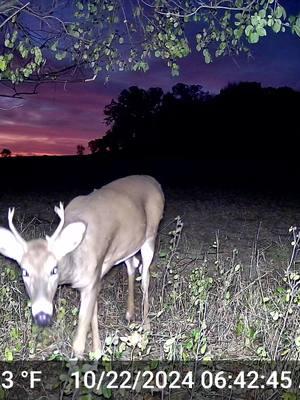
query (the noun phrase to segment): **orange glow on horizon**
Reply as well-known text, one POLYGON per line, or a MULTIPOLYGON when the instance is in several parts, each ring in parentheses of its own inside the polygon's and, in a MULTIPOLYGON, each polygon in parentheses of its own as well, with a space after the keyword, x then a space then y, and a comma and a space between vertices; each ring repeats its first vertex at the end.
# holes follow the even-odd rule
POLYGON ((45 156, 68 156, 72 154, 51 153, 41 152, 42 153, 36 152, 19 152, 15 154, 13 154, 12 153, 11 158, 22 157, 31 157, 36 156, 40 157, 45 156))

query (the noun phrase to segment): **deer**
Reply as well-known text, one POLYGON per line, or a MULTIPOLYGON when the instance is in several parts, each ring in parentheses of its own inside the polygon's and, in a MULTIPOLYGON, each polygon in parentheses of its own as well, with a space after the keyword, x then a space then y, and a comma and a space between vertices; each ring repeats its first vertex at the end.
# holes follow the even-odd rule
POLYGON ((128 280, 128 294, 126 318, 130 322, 134 316, 134 293, 135 273, 138 268, 141 274, 142 302, 142 322, 145 329, 150 330, 148 289, 150 278, 149 268, 153 258, 159 225, 163 215, 165 199, 161 186, 153 177, 145 175, 131 175, 114 181, 105 185, 89 194, 76 197, 64 208, 62 202, 53 209, 61 220, 52 236, 25 241, 18 232, 13 223, 14 208, 9 208, 8 213, 9 229, 0 226, 0 254, 16 261, 20 267, 26 291, 31 301, 33 321, 41 327, 52 325, 54 312, 53 301, 58 285, 67 284, 80 291, 80 305, 77 330, 72 345, 72 350, 76 358, 83 358, 88 332, 91 327, 92 339, 92 347, 94 352, 102 351, 98 325, 98 295, 103 278, 114 266, 124 262, 127 268, 128 280))

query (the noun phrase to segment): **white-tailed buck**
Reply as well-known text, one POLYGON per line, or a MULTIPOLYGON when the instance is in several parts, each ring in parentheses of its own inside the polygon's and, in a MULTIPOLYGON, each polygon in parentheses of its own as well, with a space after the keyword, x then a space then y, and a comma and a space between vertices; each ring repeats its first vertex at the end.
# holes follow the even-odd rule
POLYGON ((143 323, 149 328, 148 305, 149 268, 153 257, 156 237, 164 206, 164 195, 158 182, 150 176, 135 175, 119 179, 87 195, 74 198, 64 210, 61 203, 55 210, 61 220, 53 236, 43 239, 37 239, 26 242, 18 233, 13 224, 14 209, 9 209, 8 218, 10 230, 0 227, 0 253, 17 261, 20 265, 25 286, 32 303, 33 318, 38 325, 45 326, 51 324, 53 313, 53 298, 59 284, 69 284, 80 291, 81 299, 78 327, 73 344, 74 355, 81 357, 84 353, 87 333, 91 325, 94 351, 100 350, 97 313, 97 298, 102 278, 114 265, 125 262, 128 273, 128 304, 126 317, 129 321, 134 316, 134 285, 136 268, 140 267, 142 277, 141 282, 143 294, 143 323), (141 255, 142 264, 136 256, 139 251, 141 255))

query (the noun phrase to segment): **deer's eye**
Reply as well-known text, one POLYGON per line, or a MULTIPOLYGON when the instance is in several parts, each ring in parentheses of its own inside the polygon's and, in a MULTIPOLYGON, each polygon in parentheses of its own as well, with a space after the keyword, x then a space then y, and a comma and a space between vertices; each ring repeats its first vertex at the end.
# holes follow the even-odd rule
POLYGON ((22 276, 24 277, 28 277, 29 276, 28 271, 24 268, 22 268, 22 276))
POLYGON ((51 272, 51 275, 56 275, 58 271, 58 268, 56 267, 55 266, 51 272))

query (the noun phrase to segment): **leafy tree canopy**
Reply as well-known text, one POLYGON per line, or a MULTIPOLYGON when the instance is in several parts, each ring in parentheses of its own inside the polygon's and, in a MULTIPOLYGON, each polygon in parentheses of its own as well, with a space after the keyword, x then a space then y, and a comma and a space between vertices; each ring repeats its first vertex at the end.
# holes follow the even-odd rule
POLYGON ((248 45, 257 42, 271 31, 278 33, 288 30, 300 37, 300 16, 288 15, 280 0, 184 0, 180 1, 164 0, 95 0, 83 1, 54 0, 48 1, 28 0, 1 0, 0 5, 0 38, 1 42, 0 69, 0 80, 13 86, 22 82, 36 83, 56 81, 66 82, 91 80, 102 74, 107 80, 111 71, 138 70, 146 71, 149 67, 149 58, 154 57, 164 60, 170 68, 173 75, 178 75, 179 71, 178 60, 188 55, 194 47, 202 54, 206 63, 212 62, 215 57, 249 51, 248 45))

